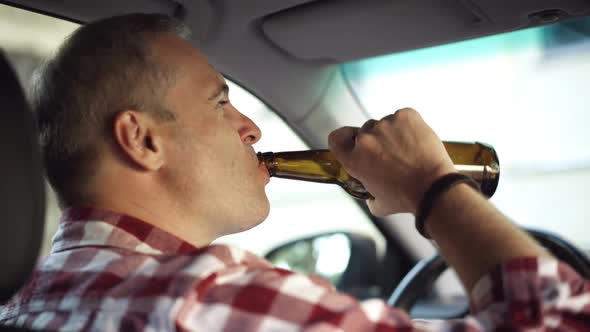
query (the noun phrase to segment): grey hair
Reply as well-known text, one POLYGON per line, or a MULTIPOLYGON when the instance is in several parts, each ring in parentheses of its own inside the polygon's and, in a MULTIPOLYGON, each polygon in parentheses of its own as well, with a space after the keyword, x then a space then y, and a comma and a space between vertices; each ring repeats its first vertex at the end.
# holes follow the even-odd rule
POLYGON ((119 111, 131 109, 148 113, 160 121, 174 121, 175 115, 164 107, 163 98, 176 77, 176 69, 157 62, 151 53, 151 44, 162 34, 172 33, 186 40, 190 39, 190 31, 184 24, 168 16, 157 14, 129 14, 99 20, 80 27, 65 41, 53 58, 46 61, 34 77, 32 86, 33 106, 37 113, 39 133, 47 177, 57 194, 61 206, 78 204, 85 199, 84 187, 94 172, 94 166, 99 157, 100 145, 111 140, 112 121, 119 111))

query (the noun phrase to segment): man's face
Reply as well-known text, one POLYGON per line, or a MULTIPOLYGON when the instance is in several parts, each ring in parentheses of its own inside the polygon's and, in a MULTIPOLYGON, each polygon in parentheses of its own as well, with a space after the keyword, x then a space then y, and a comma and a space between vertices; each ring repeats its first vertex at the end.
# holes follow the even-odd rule
POLYGON ((247 117, 242 114, 229 102, 228 89, 224 79, 207 61, 205 57, 187 42, 175 36, 166 36, 157 41, 153 51, 156 57, 177 69, 177 78, 166 95, 165 104, 176 116, 176 121, 171 124, 164 124, 166 136, 166 165, 163 170, 165 184, 170 193, 178 197, 178 209, 185 209, 199 223, 206 223, 214 237, 246 230, 258 224, 265 219, 269 211, 269 203, 264 188, 270 178, 264 168, 260 168, 252 145, 260 139, 261 134, 259 128, 247 117))

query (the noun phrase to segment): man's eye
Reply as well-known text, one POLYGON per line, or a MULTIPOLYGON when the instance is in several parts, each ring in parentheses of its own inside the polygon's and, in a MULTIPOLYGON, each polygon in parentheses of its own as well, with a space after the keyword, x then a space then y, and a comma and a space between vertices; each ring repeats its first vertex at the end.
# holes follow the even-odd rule
POLYGON ((222 107, 228 104, 229 104, 229 100, 222 100, 218 102, 218 106, 222 107))

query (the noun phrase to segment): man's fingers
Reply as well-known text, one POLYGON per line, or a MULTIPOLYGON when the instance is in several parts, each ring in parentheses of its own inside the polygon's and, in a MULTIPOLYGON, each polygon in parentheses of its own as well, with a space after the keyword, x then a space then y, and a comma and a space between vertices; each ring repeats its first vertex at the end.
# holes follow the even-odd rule
POLYGON ((392 113, 392 114, 387 115, 383 117, 380 121, 384 121, 391 122, 395 121, 396 115, 396 113, 392 113))
POLYGON ((372 119, 371 119, 367 121, 360 127, 359 133, 370 133, 374 127, 377 122, 376 120, 372 119))
POLYGON ((331 132, 328 138, 328 144, 330 149, 335 155, 338 158, 346 157, 353 149, 355 145, 355 139, 358 133, 359 128, 353 127, 342 127, 331 132))
POLYGON ((374 199, 370 199, 366 201, 366 202, 371 213, 372 214, 377 217, 384 217, 391 214, 387 209, 386 206, 384 206, 380 200, 374 199))

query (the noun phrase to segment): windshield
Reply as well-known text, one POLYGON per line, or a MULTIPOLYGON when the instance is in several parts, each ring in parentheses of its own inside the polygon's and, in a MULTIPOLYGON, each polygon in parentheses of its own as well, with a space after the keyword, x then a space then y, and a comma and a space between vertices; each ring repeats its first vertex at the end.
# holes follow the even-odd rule
POLYGON ((554 231, 586 248, 590 248, 590 230, 586 225, 590 215, 586 206, 590 181, 590 131, 587 126, 590 121, 590 18, 549 26, 530 29, 420 50, 384 56, 346 64, 341 68, 359 102, 372 118, 380 118, 400 108, 409 107, 416 108, 443 140, 458 141, 479 141, 489 143, 497 149, 501 165, 501 177, 499 187, 492 201, 504 212, 521 225, 554 231))

